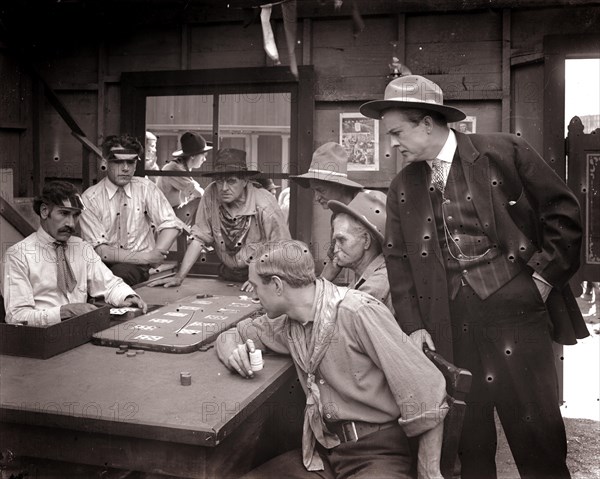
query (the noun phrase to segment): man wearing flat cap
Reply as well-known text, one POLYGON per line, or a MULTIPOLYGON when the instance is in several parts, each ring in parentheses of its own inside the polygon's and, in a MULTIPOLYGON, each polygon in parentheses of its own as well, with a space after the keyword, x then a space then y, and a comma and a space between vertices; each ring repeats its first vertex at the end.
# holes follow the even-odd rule
MULTIPOLYGON (((200 200, 204 193, 203 189, 194 178, 187 176, 162 176, 157 179, 157 184, 173 208, 177 217, 181 219, 188 226, 192 225, 200 200)), ((212 148, 212 144, 208 142, 198 133, 189 131, 184 133, 181 138, 181 149, 172 153, 173 159, 164 166, 162 171, 189 172, 202 166, 206 160, 206 155, 212 148)))
POLYGON ((393 80, 386 88, 385 99, 362 104, 360 112, 379 121, 406 165, 391 183, 388 195, 385 252, 395 314, 402 328, 419 346, 425 343, 474 375, 459 450, 463 479, 496 478, 495 456, 497 439, 494 418, 494 408, 499 416, 521 477, 568 477, 565 431, 558 403, 558 387, 551 340, 570 345, 588 334, 567 282, 579 268, 581 230, 579 206, 572 192, 525 140, 512 134, 464 134, 448 128, 447 123, 465 119, 464 112, 444 104, 440 86, 421 76, 409 75, 393 80))
MULTIPOLYGON (((307 173, 290 176, 290 179, 303 188, 310 188, 313 192, 315 201, 321 205, 323 209, 329 209, 328 202, 334 200, 348 205, 359 192, 364 190, 362 185, 348 178, 347 168, 348 154, 342 145, 334 142, 327 142, 315 150, 307 173)), ((332 247, 327 252, 329 260, 320 276, 332 282, 341 271, 341 267, 336 264, 332 247)), ((385 194, 373 190, 372 193, 385 202, 385 194)))
POLYGON ((134 175, 137 163, 143 152, 143 148, 136 138, 125 135, 107 137, 102 146, 103 157, 102 168, 107 170, 107 176, 86 190, 81 197, 86 208, 81 217, 81 227, 82 237, 93 245, 104 262, 108 264, 113 273, 123 279, 129 286, 148 280, 150 267, 155 267, 163 263, 170 247, 185 225, 175 215, 172 208, 161 191, 151 180, 134 175))
POLYGON ((333 211, 332 222, 332 239, 334 258, 338 266, 351 269, 355 275, 354 281, 350 283, 348 287, 362 291, 371 295, 387 306, 393 314, 390 289, 386 266, 382 251, 386 218, 386 203, 379 197, 371 192, 361 191, 348 205, 335 200, 328 201, 328 208, 333 211))
POLYGON ((119 307, 131 306, 146 309, 144 301, 127 285, 107 268, 95 252, 92 246, 74 235, 83 206, 76 188, 70 183, 63 181, 52 181, 45 185, 41 194, 34 202, 34 210, 40 218, 39 229, 7 250, 4 259, 3 292, 7 323, 18 323, 43 327, 94 310, 95 306, 87 302, 88 296, 101 297, 109 304, 119 307))
POLYGON ((178 272, 174 277, 153 281, 150 286, 162 285, 166 287, 179 286, 190 270, 206 246, 213 246, 221 264, 219 268, 219 277, 227 281, 243 282, 242 290, 249 291, 248 274, 248 262, 259 245, 267 241, 283 239, 290 239, 290 234, 285 220, 275 197, 265 189, 254 186, 250 179, 261 172, 254 170, 249 170, 246 163, 246 151, 226 147, 217 151, 214 170, 202 175, 214 179, 206 188, 197 211, 192 231, 192 237, 178 272))

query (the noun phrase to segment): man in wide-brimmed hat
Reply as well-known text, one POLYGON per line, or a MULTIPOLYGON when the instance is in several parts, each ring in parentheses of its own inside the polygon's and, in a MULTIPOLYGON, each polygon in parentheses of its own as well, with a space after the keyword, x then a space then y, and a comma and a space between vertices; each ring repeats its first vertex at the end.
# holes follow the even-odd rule
POLYGON ((459 451, 463 479, 496 478, 495 456, 497 440, 494 419, 494 407, 498 413, 521 476, 567 478, 565 430, 559 407, 552 340, 570 345, 588 334, 567 282, 578 269, 581 240, 580 210, 573 193, 524 139, 510 134, 464 134, 448 128, 447 123, 465 119, 463 111, 444 104, 441 87, 421 76, 410 75, 395 79, 386 87, 384 99, 365 103, 359 110, 366 116, 379 120, 406 165, 389 186, 384 250, 395 312, 401 326, 419 346, 424 342, 460 367, 471 370, 473 378, 459 451))
MULTIPOLYGON (((310 188, 313 192, 315 201, 321 205, 323 209, 329 209, 328 202, 332 200, 347 204, 360 192, 364 190, 362 185, 348 178, 347 168, 348 154, 342 145, 334 142, 327 142, 315 150, 308 172, 300 175, 293 175, 289 178, 303 188, 310 188)), ((321 274, 325 279, 333 281, 343 269, 334 262, 333 246, 328 249, 327 255, 330 261, 325 266, 321 274)), ((385 194, 378 192, 373 193, 380 196, 385 202, 385 194)))
MULTIPOLYGON (((191 226, 204 190, 194 178, 189 176, 159 176, 157 182, 158 186, 164 194, 177 215, 186 225, 191 226)), ((212 144, 206 141, 202 135, 188 130, 181 137, 181 149, 172 153, 173 159, 163 167, 162 171, 189 172, 202 166, 206 160, 206 155, 212 148, 212 144)))
POLYGON ((151 286, 163 285, 166 287, 179 286, 206 246, 213 246, 217 255, 222 263, 219 268, 219 275, 223 280, 243 282, 242 289, 247 292, 251 289, 248 283, 248 261, 257 247, 266 241, 290 238, 289 230, 275 197, 263 188, 256 187, 250 179, 261 172, 247 168, 246 151, 230 148, 218 150, 215 159, 214 170, 202 175, 214 180, 206 189, 197 211, 192 231, 192 240, 189 244, 179 270, 174 277, 152 282, 151 286))
POLYGON ((133 175, 144 150, 138 139, 127 134, 108 136, 102 146, 103 159, 101 167, 107 171, 107 176, 86 190, 81 197, 86 208, 81 215, 81 230, 83 239, 92 244, 99 255, 112 271, 129 285, 133 285, 146 281, 149 277, 149 269, 163 263, 171 245, 185 226, 176 216, 160 189, 149 179, 133 175))
POLYGON ((389 283, 385 261, 382 251, 386 218, 386 204, 380 196, 364 191, 358 193, 348 205, 335 200, 328 201, 328 208, 333 211, 332 222, 332 239, 334 258, 338 266, 351 269, 355 275, 355 280, 348 287, 360 290, 369 294, 382 302, 393 312, 389 283))

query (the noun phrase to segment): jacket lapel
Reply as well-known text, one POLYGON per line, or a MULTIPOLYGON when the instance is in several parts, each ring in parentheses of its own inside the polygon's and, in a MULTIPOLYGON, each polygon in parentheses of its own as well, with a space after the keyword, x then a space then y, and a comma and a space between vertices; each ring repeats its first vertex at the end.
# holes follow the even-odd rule
POLYGON ((489 165, 489 158, 485 155, 481 155, 469 139, 468 135, 457 132, 455 132, 457 140, 457 152, 462 164, 467 185, 472 196, 472 201, 484 231, 492 241, 497 241, 497 237, 492 197, 492 188, 496 187, 500 187, 500 179, 497 172, 492 170, 489 165))

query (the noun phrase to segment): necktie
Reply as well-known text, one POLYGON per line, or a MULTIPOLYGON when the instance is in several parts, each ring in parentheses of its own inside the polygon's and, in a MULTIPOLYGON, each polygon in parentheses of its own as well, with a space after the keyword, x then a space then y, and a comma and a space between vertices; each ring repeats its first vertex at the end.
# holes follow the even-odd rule
POLYGON ((74 290, 77 282, 74 274, 66 257, 65 252, 66 244, 61 242, 55 242, 54 244, 56 248, 57 256, 57 285, 60 291, 66 295, 74 290))
POLYGON ((119 212, 118 225, 119 230, 118 235, 119 247, 123 249, 127 249, 128 239, 127 227, 128 221, 128 198, 123 188, 119 187, 117 195, 118 195, 119 212))
POLYGON ((431 185, 436 188, 439 192, 444 193, 445 185, 444 165, 442 161, 436 158, 436 159, 432 161, 431 168, 431 185))

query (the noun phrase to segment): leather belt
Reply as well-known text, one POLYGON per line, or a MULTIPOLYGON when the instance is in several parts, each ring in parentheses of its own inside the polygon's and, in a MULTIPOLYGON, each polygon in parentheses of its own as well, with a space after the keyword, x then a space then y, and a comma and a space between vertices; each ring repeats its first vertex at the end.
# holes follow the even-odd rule
POLYGON ((387 423, 379 424, 357 421, 339 421, 337 422, 326 423, 327 427, 329 431, 336 434, 342 443, 351 441, 355 442, 362 437, 380 430, 382 430, 398 425, 397 421, 391 421, 387 423))

